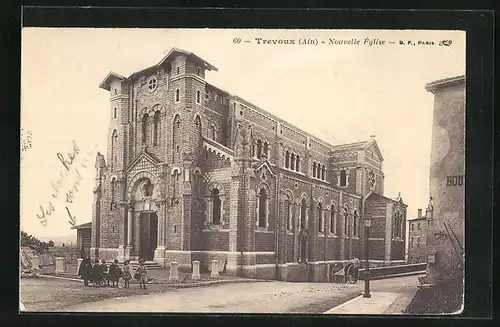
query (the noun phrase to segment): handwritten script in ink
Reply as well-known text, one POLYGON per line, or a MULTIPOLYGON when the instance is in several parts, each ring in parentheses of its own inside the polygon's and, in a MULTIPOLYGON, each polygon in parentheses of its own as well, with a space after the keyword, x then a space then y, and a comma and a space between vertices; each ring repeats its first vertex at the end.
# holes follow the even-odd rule
MULTIPOLYGON (((97 147, 95 147, 93 151, 89 152, 80 164, 75 163, 80 153, 80 149, 74 140, 72 142, 72 151, 65 154, 58 152, 56 156, 61 165, 61 169, 57 180, 51 180, 51 184, 53 191, 51 196, 52 198, 45 207, 39 204, 40 212, 37 216, 43 226, 47 226, 48 216, 50 216, 56 209, 53 203, 54 200, 58 199, 60 194, 64 193, 66 197, 65 200, 66 203, 72 203, 76 193, 79 189, 80 183, 82 180, 82 176, 78 168, 82 167, 86 169, 88 161, 88 157, 92 155, 97 147), (62 193, 63 183, 73 170, 76 172, 76 177, 68 191, 62 193)), ((71 226, 76 226, 76 217, 72 215, 68 206, 64 207, 69 217, 69 222, 71 226)))
POLYGON ((21 157, 22 159, 22 154, 32 148, 32 132, 29 130, 25 131, 24 129, 21 129, 21 157))

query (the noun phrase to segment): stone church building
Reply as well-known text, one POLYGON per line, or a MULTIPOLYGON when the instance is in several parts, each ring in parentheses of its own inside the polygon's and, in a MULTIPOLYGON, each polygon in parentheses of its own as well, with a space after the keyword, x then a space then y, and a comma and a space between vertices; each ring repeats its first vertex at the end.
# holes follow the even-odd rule
POLYGON ((369 243, 370 259, 386 265, 404 260, 406 206, 400 197, 393 199, 384 196, 383 158, 374 136, 363 142, 334 145, 317 138, 241 98, 208 83, 205 78, 206 71, 217 71, 216 67, 192 53, 174 48, 157 64, 125 77, 111 71, 99 86, 110 94, 108 147, 106 155, 98 154, 96 161, 96 182, 94 190, 91 247, 91 257, 155 261, 162 266, 176 260, 180 267, 191 267, 192 260, 199 260, 203 269, 209 267, 211 260, 218 259, 225 273, 243 276, 298 281, 307 272, 309 280, 325 280, 330 264, 348 260, 352 256, 364 258, 363 216, 372 218, 369 243))

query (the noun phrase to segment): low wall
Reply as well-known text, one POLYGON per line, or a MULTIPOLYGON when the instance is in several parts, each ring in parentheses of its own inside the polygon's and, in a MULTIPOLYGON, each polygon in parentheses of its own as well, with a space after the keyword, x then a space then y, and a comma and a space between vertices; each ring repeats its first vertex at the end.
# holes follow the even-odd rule
MULTIPOLYGON (((374 268, 370 268, 370 278, 378 278, 386 276, 391 276, 391 275, 408 273, 424 271, 426 270, 427 264, 425 263, 420 263, 416 264, 411 264, 392 266, 380 267, 374 268)), ((360 269, 359 274, 360 279, 364 280, 365 276, 365 269, 360 269)))

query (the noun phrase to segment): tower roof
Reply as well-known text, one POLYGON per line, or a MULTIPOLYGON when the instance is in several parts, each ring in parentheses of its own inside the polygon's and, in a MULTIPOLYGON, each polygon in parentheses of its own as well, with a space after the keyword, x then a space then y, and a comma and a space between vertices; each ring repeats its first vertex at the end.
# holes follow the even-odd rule
POLYGON ((465 82, 465 75, 458 75, 460 76, 451 77, 437 80, 426 84, 425 89, 430 92, 434 93, 437 90, 441 88, 459 84, 465 82))
POLYGON ((111 71, 103 80, 99 85, 100 88, 110 91, 110 84, 111 80, 116 79, 117 79, 121 81, 126 79, 125 77, 121 75, 111 71))

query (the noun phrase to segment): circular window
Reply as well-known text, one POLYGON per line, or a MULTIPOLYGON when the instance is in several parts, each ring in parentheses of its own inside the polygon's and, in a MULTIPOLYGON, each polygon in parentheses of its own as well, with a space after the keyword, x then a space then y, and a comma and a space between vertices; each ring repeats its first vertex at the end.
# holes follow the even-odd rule
POLYGON ((148 83, 148 87, 151 92, 155 90, 157 87, 157 79, 155 78, 151 78, 148 83))

